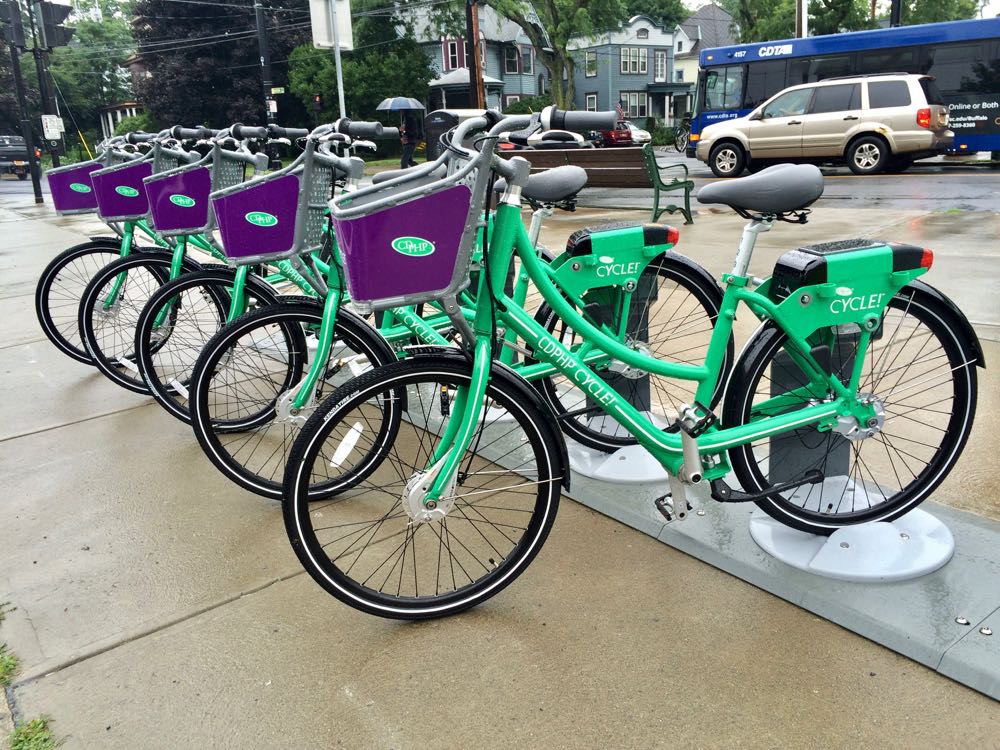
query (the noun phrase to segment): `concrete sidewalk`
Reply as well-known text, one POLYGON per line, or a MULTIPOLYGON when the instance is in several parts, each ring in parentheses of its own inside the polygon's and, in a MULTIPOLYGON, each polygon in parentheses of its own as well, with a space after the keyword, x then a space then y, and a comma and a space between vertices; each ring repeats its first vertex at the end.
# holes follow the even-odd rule
MULTIPOLYGON (((475 611, 448 620, 406 625, 365 616, 331 599, 303 574, 287 544, 278 506, 233 487, 204 459, 189 430, 146 399, 119 389, 94 370, 59 355, 39 330, 32 307, 35 280, 48 259, 98 225, 85 218, 57 219, 27 199, 1 202, 0 311, 3 315, 0 453, 7 487, 0 504, 0 600, 17 608, 0 627, 0 639, 21 657, 22 669, 8 695, 20 719, 48 713, 66 748, 225 748, 622 747, 885 747, 996 746, 1000 716, 996 702, 567 499, 544 551, 514 586, 475 611)), ((812 240, 866 234, 933 245, 938 255, 931 281, 955 297, 986 339, 1000 340, 1000 311, 995 307, 1000 276, 1000 216, 994 213, 930 214, 821 208, 807 227, 778 226, 759 246, 753 270, 764 276, 781 250, 812 240)), ((998 519, 1000 503, 988 417, 999 407, 997 377, 983 370, 979 420, 961 465, 935 500, 998 519)), ((703 215, 683 230, 680 249, 718 274, 731 263, 741 222, 728 214, 703 215)), ((644 216, 640 213, 583 211, 552 218, 544 238, 554 248, 580 224, 644 216)), ((996 362, 1000 347, 987 342, 987 362, 996 362)))

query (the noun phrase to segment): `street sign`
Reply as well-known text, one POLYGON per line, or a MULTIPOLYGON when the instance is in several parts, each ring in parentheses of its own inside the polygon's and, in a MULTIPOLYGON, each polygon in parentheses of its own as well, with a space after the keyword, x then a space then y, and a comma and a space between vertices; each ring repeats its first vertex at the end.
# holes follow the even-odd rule
POLYGON ((330 6, 336 6, 336 35, 339 40, 339 46, 342 51, 354 50, 350 0, 310 0, 309 4, 310 10, 313 44, 317 48, 330 49, 334 48, 334 25, 331 19, 330 6))
POLYGON ((273 99, 268 99, 267 102, 268 111, 272 113, 277 113, 278 110, 277 101, 273 99))
POLYGON ((54 115, 42 115, 42 121, 43 137, 47 140, 56 140, 60 139, 65 131, 65 127, 61 117, 54 115))
POLYGON ((272 95, 286 94, 284 87, 272 87, 271 90, 272 95))

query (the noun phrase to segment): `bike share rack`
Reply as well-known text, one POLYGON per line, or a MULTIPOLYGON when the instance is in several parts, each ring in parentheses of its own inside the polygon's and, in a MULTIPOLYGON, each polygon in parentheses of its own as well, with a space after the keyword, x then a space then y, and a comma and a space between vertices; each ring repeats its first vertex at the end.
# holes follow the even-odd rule
MULTIPOLYGON (((796 531, 769 517, 752 504, 722 504, 710 498, 707 482, 687 488, 693 510, 685 520, 666 523, 652 504, 667 486, 667 472, 640 446, 628 446, 608 455, 568 440, 573 475, 569 497, 626 524, 666 544, 906 656, 957 681, 1000 700, 1000 632, 1000 589, 994 583, 1000 579, 1000 524, 930 502, 891 523, 872 523, 841 530, 827 537, 796 531), (627 492, 608 492, 626 484, 627 492)), ((638 399, 637 408, 648 408, 648 376, 646 403, 638 399)))

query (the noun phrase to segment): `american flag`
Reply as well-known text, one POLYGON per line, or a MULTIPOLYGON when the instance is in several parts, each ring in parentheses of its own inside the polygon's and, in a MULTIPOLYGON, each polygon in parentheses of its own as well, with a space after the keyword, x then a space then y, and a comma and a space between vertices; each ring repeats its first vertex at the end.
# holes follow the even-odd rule
POLYGON ((616 105, 616 109, 617 115, 619 120, 623 120, 626 119, 626 114, 622 107, 620 101, 616 105))

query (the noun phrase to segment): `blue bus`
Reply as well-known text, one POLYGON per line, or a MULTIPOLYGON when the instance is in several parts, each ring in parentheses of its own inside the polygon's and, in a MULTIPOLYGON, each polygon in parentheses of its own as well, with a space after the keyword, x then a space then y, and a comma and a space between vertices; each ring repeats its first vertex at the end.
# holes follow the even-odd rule
POLYGON ((687 155, 693 158, 698 135, 708 124, 745 115, 785 87, 834 77, 891 72, 931 74, 950 111, 950 126, 956 135, 953 147, 955 152, 1000 151, 1000 17, 890 28, 715 48, 701 51, 696 103, 687 155))

